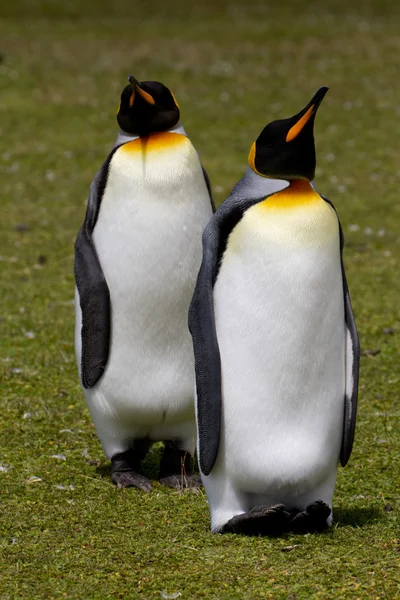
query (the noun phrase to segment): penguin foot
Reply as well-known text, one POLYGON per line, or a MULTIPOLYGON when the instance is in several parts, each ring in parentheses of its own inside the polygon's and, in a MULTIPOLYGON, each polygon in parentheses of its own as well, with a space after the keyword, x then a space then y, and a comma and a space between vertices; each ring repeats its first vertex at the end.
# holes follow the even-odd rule
POLYGON ((115 471, 111 473, 111 478, 112 482, 120 488, 131 487, 135 487, 141 490, 146 492, 150 492, 152 488, 151 480, 140 474, 130 470, 131 471, 115 471))
POLYGON ((111 460, 111 469, 110 473, 112 482, 120 488, 131 487, 135 487, 149 493, 153 485, 149 479, 137 472, 140 462, 138 458, 132 450, 129 450, 123 453, 115 455, 111 460))
POLYGON ((168 487, 176 489, 195 488, 199 488, 202 484, 201 477, 198 475, 187 475, 183 474, 168 475, 170 476, 160 478, 159 481, 160 484, 168 487))
POLYGON ((193 488, 197 488, 201 486, 201 476, 192 473, 192 457, 188 452, 180 448, 180 440, 165 441, 165 447, 160 466, 159 483, 168 487, 178 489, 193 488))
POLYGON ((225 524, 220 531, 220 533, 233 533, 251 536, 273 536, 281 534, 287 531, 291 515, 281 503, 273 506, 256 506, 247 513, 236 515, 225 524))
POLYGON ((328 527, 327 519, 331 513, 331 510, 329 506, 321 500, 318 500, 311 504, 303 511, 291 511, 290 530, 296 533, 310 533, 322 531, 328 527))

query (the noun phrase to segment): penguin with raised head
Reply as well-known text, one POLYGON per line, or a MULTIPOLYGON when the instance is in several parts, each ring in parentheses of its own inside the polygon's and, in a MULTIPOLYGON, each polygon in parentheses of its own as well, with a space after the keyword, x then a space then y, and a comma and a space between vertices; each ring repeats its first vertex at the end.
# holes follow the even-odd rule
POLYGON ((185 475, 184 485, 194 484, 196 477, 189 472, 196 441, 194 406, 194 362, 190 336, 187 327, 187 314, 201 260, 201 235, 214 210, 209 182, 198 155, 180 122, 180 109, 172 92, 161 83, 153 81, 139 82, 132 75, 123 91, 117 117, 121 130, 114 147, 91 184, 86 215, 75 244, 76 312, 75 348, 84 396, 106 456, 111 460, 111 480, 120 487, 133 486, 149 492, 152 483, 139 472, 141 462, 154 441, 165 441, 165 447, 160 467, 160 482, 172 487, 180 486, 185 475))
POLYGON ((342 260, 343 234, 335 209, 327 199, 317 193, 312 185, 316 163, 313 129, 316 112, 328 89, 323 86, 302 111, 291 118, 275 121, 266 126, 251 148, 247 172, 212 218, 203 235, 203 259, 189 313, 189 324, 194 343, 197 398, 198 454, 200 468, 210 507, 212 532, 233 532, 251 535, 320 530, 332 523, 332 501, 339 459, 344 467, 352 451, 356 414, 359 363, 359 343, 342 260))

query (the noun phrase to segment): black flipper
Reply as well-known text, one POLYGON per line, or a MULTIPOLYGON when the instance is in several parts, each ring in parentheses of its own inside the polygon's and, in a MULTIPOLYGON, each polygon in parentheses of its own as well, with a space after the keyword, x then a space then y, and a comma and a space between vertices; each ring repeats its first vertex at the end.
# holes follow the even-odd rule
MULTIPOLYGON (((344 405, 344 420, 342 442, 340 457, 341 464, 344 468, 350 457, 354 440, 357 409, 360 351, 359 340, 351 303, 344 266, 343 259, 344 236, 339 218, 338 218, 340 241, 340 255, 343 287, 344 299, 344 309, 346 328, 346 356, 345 360, 346 382, 344 405)), ((322 195, 323 199, 337 212, 332 203, 322 195)))
POLYGON ((221 259, 225 250, 229 235, 240 220, 247 209, 287 186, 288 182, 270 182, 251 173, 237 184, 231 194, 218 209, 205 229, 203 235, 203 258, 189 312, 189 327, 193 340, 195 363, 197 398, 197 414, 199 445, 199 465, 203 474, 208 475, 214 466, 218 453, 221 425, 221 362, 215 324, 213 293, 213 289, 218 273, 221 259), (260 196, 251 198, 245 196, 252 177, 261 180, 260 196), (268 189, 268 193, 262 193, 263 189, 268 189))
MULTIPOLYGON (((120 147, 119 143, 114 148, 91 184, 85 219, 82 227, 78 234, 75 246, 75 263, 74 267, 76 283, 79 294, 82 317, 82 334, 81 373, 82 385, 86 388, 92 388, 102 376, 108 361, 111 325, 111 308, 109 291, 94 244, 92 236, 97 220, 103 195, 107 182, 109 165, 114 153, 120 147)), ((202 167, 204 177, 210 197, 210 202, 214 213, 215 209, 209 178, 204 168, 202 167)))
POLYGON ((208 192, 210 197, 210 201, 213 213, 216 211, 215 204, 212 194, 212 190, 210 180, 208 175, 206 171, 202 165, 203 177, 204 175, 204 177, 208 192))
POLYGON ((110 296, 109 291, 92 238, 93 231, 98 217, 101 201, 106 186, 110 161, 116 149, 116 147, 111 153, 94 179, 90 187, 86 215, 83 225, 78 234, 75 244, 75 257, 74 270, 82 314, 82 329, 81 374, 82 384, 86 389, 94 386, 103 374, 108 359, 110 335, 110 296))
POLYGON ((215 326, 213 295, 213 287, 218 270, 218 250, 221 240, 220 222, 216 214, 206 228, 203 234, 203 261, 200 269, 194 294, 189 311, 189 327, 193 340, 195 364, 197 399, 197 416, 199 436, 199 465, 201 470, 205 475, 209 474, 215 462, 219 447, 221 420, 221 367, 219 350, 215 326))

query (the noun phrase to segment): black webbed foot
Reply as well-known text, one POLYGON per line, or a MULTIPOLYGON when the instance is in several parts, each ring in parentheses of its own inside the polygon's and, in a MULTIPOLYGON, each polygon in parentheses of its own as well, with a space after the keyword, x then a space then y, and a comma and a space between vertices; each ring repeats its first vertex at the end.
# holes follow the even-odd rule
POLYGON ((321 500, 318 500, 311 504, 303 511, 291 511, 290 530, 296 533, 310 533, 322 531, 328 527, 327 520, 332 511, 329 506, 321 500))
POLYGON ((159 479, 159 483, 163 485, 168 487, 177 489, 192 488, 198 488, 202 485, 201 476, 194 474, 190 475, 178 474, 176 475, 172 475, 159 479))
POLYGON ((159 483, 168 487, 177 489, 201 487, 201 476, 192 473, 192 457, 188 452, 179 448, 179 441, 166 441, 164 450, 160 466, 159 483))
POLYGON ((112 482, 119 487, 135 487, 146 492, 150 492, 152 485, 150 480, 138 472, 142 458, 142 452, 136 452, 133 448, 124 452, 113 456, 111 460, 111 469, 110 473, 112 482))
POLYGON ((221 529, 221 533, 233 533, 251 536, 275 536, 286 532, 290 518, 290 513, 286 510, 284 505, 279 504, 272 506, 256 506, 247 513, 238 515, 229 520, 221 529))
POLYGON ((111 478, 112 482, 120 488, 129 487, 135 487, 143 491, 147 492, 151 492, 152 485, 150 480, 144 476, 136 472, 130 470, 125 472, 115 471, 111 473, 111 478))

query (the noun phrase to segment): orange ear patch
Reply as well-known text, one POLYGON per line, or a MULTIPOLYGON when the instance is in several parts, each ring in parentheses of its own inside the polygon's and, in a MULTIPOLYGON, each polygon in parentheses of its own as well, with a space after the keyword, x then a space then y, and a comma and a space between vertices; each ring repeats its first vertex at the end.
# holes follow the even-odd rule
POLYGON ((299 120, 289 131, 286 137, 286 142, 289 142, 296 138, 311 117, 314 111, 314 105, 312 105, 307 111, 299 120))
POLYGON ((256 147, 256 142, 254 142, 251 147, 248 158, 248 163, 252 170, 259 175, 263 177, 267 177, 268 176, 264 175, 258 171, 255 165, 256 147))
POLYGON ((133 89, 129 102, 130 107, 132 107, 134 102, 135 96, 135 92, 133 89))
POLYGON ((251 168, 256 172, 257 172, 255 165, 256 144, 255 142, 254 142, 251 147, 248 158, 248 163, 251 168))

